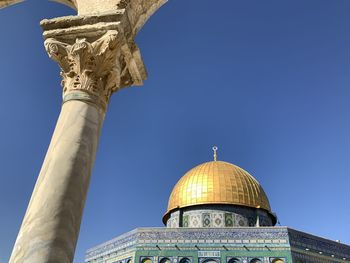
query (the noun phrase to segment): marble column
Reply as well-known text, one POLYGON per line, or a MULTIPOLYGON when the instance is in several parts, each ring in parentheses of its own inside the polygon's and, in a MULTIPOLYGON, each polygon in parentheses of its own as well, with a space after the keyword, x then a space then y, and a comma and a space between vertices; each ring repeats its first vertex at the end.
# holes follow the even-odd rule
POLYGON ((48 151, 38 179, 19 234, 11 257, 10 262, 41 262, 64 263, 72 262, 79 231, 82 213, 87 193, 92 168, 95 157, 100 131, 104 117, 104 112, 93 105, 73 100, 63 104, 61 113, 48 151))
POLYGON ((71 18, 47 21, 42 24, 50 29, 46 35, 45 47, 50 57, 58 63, 61 69, 63 93, 63 103, 60 115, 46 156, 19 233, 10 259, 10 263, 68 263, 72 262, 77 241, 91 174, 101 129, 111 94, 123 87, 140 84, 147 77, 136 45, 126 38, 118 23, 103 23, 96 21, 96 17, 84 17, 83 19, 71 18), (71 30, 67 30, 67 22, 75 25, 71 30), (98 22, 94 26, 90 25, 92 21, 98 22), (77 26, 80 28, 77 33, 77 26))
POLYGON ((137 46, 134 41, 134 37, 148 19, 166 0, 56 0, 78 9, 78 15, 42 20, 41 25, 44 30, 45 46, 48 56, 58 63, 61 70, 63 94, 63 102, 61 112, 47 153, 23 221, 9 263, 71 263, 73 259, 89 184, 100 132, 111 95, 123 87, 142 85, 147 76, 141 55, 137 46))

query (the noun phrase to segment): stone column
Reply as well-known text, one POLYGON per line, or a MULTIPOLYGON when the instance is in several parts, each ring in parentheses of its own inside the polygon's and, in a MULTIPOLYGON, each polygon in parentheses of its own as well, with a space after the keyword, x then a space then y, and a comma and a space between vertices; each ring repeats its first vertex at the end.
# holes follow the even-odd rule
POLYGON ((72 263, 79 232, 81 220, 100 132, 110 97, 115 92, 124 87, 142 85, 147 76, 145 68, 138 48, 134 41, 135 36, 149 18, 166 0, 55 0, 77 9, 79 15, 58 18, 42 21, 41 25, 44 30, 45 47, 50 57, 58 63, 61 69, 63 93, 63 104, 56 128, 29 204, 10 259, 10 263, 72 263))
POLYGON ((38 179, 11 257, 10 262, 50 262, 55 263, 64 262, 72 262, 80 226, 81 218, 96 152, 100 130, 103 122, 104 112, 96 107, 85 102, 72 100, 63 104, 61 113, 48 151, 38 179))
POLYGON ((10 259, 10 263, 68 263, 72 262, 77 241, 92 168, 94 163, 99 136, 110 96, 114 92, 123 87, 140 84, 147 77, 137 48, 131 39, 127 39, 119 26, 118 14, 104 16, 80 17, 70 17, 44 21, 41 25, 45 28, 45 47, 50 57, 60 65, 61 70, 63 93, 63 106, 52 139, 20 230, 10 259), (103 21, 114 17, 115 22, 107 23, 103 21))

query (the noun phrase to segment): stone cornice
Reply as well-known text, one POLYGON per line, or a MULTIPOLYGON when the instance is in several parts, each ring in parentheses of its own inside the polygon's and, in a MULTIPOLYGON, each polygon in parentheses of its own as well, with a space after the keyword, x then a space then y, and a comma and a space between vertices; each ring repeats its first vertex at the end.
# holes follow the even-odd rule
POLYGON ((168 1, 166 0, 51 0, 53 1, 64 4, 72 8, 77 10, 79 15, 85 15, 102 14, 111 12, 115 12, 118 10, 126 10, 127 16, 130 21, 130 25, 134 34, 136 34, 153 14, 156 11, 165 3, 168 1))
POLYGON ((125 35, 130 35, 131 30, 130 26, 130 22, 125 14, 125 10, 117 10, 112 12, 104 14, 84 16, 67 16, 51 19, 46 19, 42 20, 40 24, 44 31, 43 34, 44 38, 57 37, 61 37, 67 39, 74 39, 78 36, 89 36, 93 37, 101 33, 105 33, 109 30, 117 30, 121 32, 125 35))

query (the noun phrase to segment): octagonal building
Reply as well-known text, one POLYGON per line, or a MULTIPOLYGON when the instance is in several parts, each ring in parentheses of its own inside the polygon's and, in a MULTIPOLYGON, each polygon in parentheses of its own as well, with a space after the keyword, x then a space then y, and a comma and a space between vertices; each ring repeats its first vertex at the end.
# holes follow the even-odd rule
POLYGON ((245 170, 228 162, 216 161, 216 156, 214 161, 203 163, 188 171, 175 185, 170 195, 168 206, 162 220, 166 227, 160 228, 139 228, 90 249, 86 253, 85 263, 238 263, 293 263, 321 263, 350 262, 350 246, 305 233, 285 227, 276 226, 277 216, 273 213, 267 196, 259 182, 245 170))

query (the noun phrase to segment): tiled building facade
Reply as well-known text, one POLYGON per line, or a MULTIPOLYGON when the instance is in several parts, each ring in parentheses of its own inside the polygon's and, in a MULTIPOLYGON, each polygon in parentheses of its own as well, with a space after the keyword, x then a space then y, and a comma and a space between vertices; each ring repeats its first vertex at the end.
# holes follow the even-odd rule
POLYGON ((197 228, 147 228, 137 229, 98 246, 87 251, 86 256, 86 263, 187 263, 191 262, 198 263, 210 262, 223 263, 232 263, 236 262, 247 263, 259 262, 270 263, 292 262, 303 263, 321 263, 350 262, 350 246, 317 237, 284 227, 246 227, 244 228, 209 228, 205 229, 197 228))
POLYGON ((163 218, 164 228, 141 228, 127 233, 87 251, 85 263, 260 263, 350 263, 350 246, 308 234, 285 227, 275 227, 277 217, 272 211, 266 194, 258 182, 249 173, 231 163, 216 161, 202 164, 192 169, 181 178, 174 188, 169 199, 168 209, 163 218))

